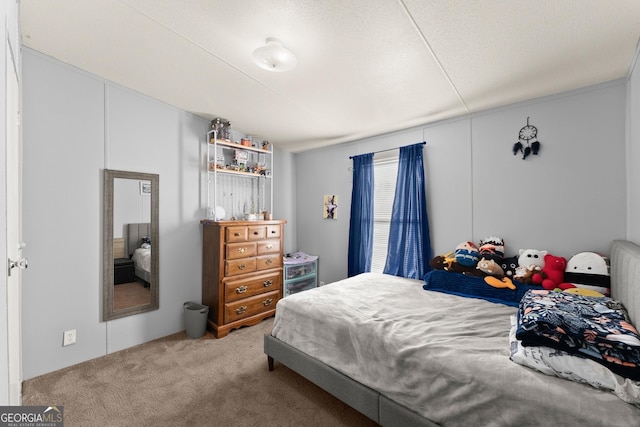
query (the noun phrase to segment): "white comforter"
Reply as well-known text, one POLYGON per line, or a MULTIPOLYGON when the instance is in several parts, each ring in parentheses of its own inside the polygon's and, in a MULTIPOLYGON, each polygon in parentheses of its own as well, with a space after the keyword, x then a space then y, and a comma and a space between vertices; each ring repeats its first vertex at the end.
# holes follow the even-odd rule
POLYGON ((442 425, 478 426, 609 425, 631 426, 640 424, 640 409, 621 400, 611 393, 567 380, 544 375, 509 360, 509 341, 510 317, 517 309, 499 304, 423 290, 421 281, 371 273, 366 273, 355 277, 289 296, 278 302, 272 335, 431 420, 442 425))
POLYGON ((151 248, 137 248, 134 252, 132 258, 136 266, 147 272, 151 272, 151 248))

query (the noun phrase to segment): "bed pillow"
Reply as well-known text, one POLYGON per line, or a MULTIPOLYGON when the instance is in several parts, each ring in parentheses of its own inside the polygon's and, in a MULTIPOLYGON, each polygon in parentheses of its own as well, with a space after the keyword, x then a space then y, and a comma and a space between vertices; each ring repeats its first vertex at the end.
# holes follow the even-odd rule
POLYGON ((610 390, 617 396, 628 403, 640 405, 640 382, 624 378, 614 373, 606 367, 592 360, 571 354, 564 351, 545 346, 525 347, 516 337, 517 322, 516 315, 511 315, 511 328, 509 336, 510 346, 510 359, 514 362, 551 376, 555 376, 573 381, 587 384, 599 389, 610 390))
POLYGON ((539 289, 539 286, 528 285, 513 281, 512 282, 516 289, 504 288, 497 288, 488 284, 483 277, 472 276, 440 270, 433 270, 425 275, 423 289, 456 295, 469 298, 475 298, 506 305, 518 308, 521 297, 530 289, 539 289))

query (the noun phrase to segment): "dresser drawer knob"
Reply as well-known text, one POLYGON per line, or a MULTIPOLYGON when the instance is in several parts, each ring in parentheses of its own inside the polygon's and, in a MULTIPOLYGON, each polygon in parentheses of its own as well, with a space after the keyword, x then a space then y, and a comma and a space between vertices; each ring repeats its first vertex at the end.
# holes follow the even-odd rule
POLYGON ((239 264, 238 267, 239 270, 244 270, 246 267, 246 265, 244 264, 239 264))
POLYGON ((265 306, 269 306, 273 302, 273 298, 269 298, 265 300, 264 299, 263 304, 265 306))
POLYGON ((248 289, 248 287, 243 285, 235 289, 235 292, 238 294, 246 293, 248 289))
POLYGON ((247 306, 241 306, 235 310, 236 314, 241 315, 239 314, 244 314, 247 310, 247 306))
POLYGON ((273 263, 273 260, 272 259, 268 259, 264 262, 268 265, 269 265, 273 263))
POLYGON ((256 231, 254 231, 253 233, 254 235, 258 235, 260 234, 256 231))
POLYGON ((266 287, 270 287, 273 283, 273 281, 271 280, 267 280, 263 282, 263 286, 266 287))
POLYGON ((273 245, 271 244, 267 244, 266 247, 268 249, 272 249, 273 247, 273 245))
POLYGON ((240 233, 237 232, 235 233, 234 234, 235 237, 240 237, 240 233))
POLYGON ((247 249, 248 248, 242 247, 240 248, 238 248, 238 252, 243 253, 245 253, 247 249))

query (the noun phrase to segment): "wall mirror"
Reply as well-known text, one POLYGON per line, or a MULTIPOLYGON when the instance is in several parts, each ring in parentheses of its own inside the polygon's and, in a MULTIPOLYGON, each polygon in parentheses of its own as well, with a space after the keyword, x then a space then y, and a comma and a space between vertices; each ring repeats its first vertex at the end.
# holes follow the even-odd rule
POLYGON ((159 309, 159 258, 158 254, 159 242, 159 175, 104 169, 103 259, 103 321, 159 309))

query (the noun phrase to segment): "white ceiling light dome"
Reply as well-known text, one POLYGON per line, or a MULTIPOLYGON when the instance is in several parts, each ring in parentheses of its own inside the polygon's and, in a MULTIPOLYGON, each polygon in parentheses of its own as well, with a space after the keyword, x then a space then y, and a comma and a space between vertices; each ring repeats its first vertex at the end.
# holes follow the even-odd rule
POLYGON ((279 72, 288 71, 294 68, 297 63, 297 59, 294 53, 284 47, 280 41, 274 38, 267 38, 266 45, 255 49, 252 56, 255 63, 262 68, 270 71, 279 72))

